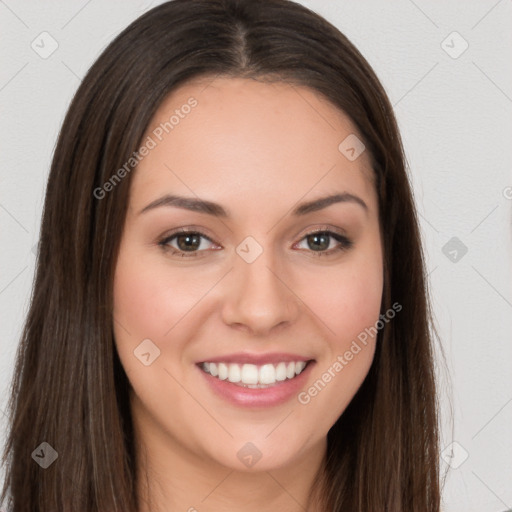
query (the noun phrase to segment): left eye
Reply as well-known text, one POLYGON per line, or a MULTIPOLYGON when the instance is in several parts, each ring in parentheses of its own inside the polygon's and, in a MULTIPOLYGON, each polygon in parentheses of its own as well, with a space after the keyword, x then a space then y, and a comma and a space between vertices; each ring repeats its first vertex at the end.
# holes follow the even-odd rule
POLYGON ((318 255, 329 254, 336 251, 350 248, 352 246, 352 242, 340 234, 329 231, 317 231, 308 234, 302 239, 307 246, 306 249, 310 249, 318 255), (331 245, 333 238, 338 244, 331 245))

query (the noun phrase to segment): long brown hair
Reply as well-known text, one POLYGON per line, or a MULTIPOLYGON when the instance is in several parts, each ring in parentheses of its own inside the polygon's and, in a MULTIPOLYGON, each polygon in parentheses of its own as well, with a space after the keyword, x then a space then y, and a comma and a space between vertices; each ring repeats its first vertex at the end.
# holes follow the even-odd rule
POLYGON ((384 250, 384 288, 381 310, 383 314, 397 301, 404 309, 379 332, 373 364, 357 394, 329 432, 326 468, 317 483, 329 512, 436 512, 440 511, 439 428, 433 341, 437 335, 433 325, 421 239, 399 131, 387 95, 369 64, 341 32, 317 14, 289 0, 174 0, 153 8, 127 27, 103 52, 86 75, 71 104, 60 133, 48 180, 32 299, 18 352, 9 406, 10 429, 4 455, 7 476, 1 497, 17 512, 79 511, 84 512, 135 512, 137 508, 134 438, 128 399, 129 383, 113 344, 113 276, 126 212, 132 172, 127 174, 104 198, 95 193, 137 151, 148 123, 165 97, 176 87, 195 77, 245 77, 263 80, 282 80, 314 90, 348 115, 355 124, 372 159, 384 250), (58 460, 46 469, 35 463, 31 454, 45 441, 58 453, 58 460))

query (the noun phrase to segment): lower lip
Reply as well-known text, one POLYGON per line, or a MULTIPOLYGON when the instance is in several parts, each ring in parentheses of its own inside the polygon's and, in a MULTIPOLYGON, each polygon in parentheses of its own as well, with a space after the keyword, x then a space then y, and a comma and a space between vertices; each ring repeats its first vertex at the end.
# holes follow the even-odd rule
POLYGON ((285 403, 298 394, 305 384, 308 377, 315 362, 311 360, 302 372, 297 376, 292 379, 287 379, 267 388, 247 388, 232 383, 227 380, 221 380, 205 372, 197 365, 198 370, 203 376, 216 394, 234 405, 241 407, 270 407, 279 405, 285 403))

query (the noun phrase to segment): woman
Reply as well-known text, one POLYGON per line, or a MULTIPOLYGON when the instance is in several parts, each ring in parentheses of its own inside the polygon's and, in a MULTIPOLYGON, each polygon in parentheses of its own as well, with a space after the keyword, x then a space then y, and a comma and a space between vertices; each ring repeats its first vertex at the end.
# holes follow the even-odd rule
POLYGON ((268 510, 433 512, 440 510, 437 401, 433 365, 432 326, 420 237, 399 134, 390 103, 373 70, 345 36, 321 17, 288 0, 175 0, 156 7, 135 21, 109 45, 85 77, 70 107, 59 136, 47 187, 33 296, 17 360, 11 400, 11 428, 4 458, 9 462, 3 496, 15 512, 52 511, 268 510))

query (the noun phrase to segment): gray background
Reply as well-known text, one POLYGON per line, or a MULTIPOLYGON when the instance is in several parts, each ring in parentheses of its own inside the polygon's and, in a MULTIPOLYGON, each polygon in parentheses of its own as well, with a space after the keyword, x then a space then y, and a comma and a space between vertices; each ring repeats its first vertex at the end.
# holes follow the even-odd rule
MULTIPOLYGON (((444 494, 445 512, 498 512, 512 508, 512 422, 511 325, 512 299, 511 258, 512 152, 512 0, 442 2, 402 0, 365 2, 302 0, 303 4, 323 15, 349 37, 375 69, 395 107, 403 137, 420 217, 437 324, 447 358, 449 378, 440 371, 443 417, 443 469, 449 468, 444 494)), ((0 167, 0 317, 0 409, 4 409, 23 320, 28 307, 46 178, 59 129, 70 101, 83 76, 106 44, 135 18, 159 2, 79 0, 55 2, 0 0, 0 167), (48 56, 53 44, 59 46, 48 56)), ((2 445, 6 425, 4 414, 0 412, 2 445)))

